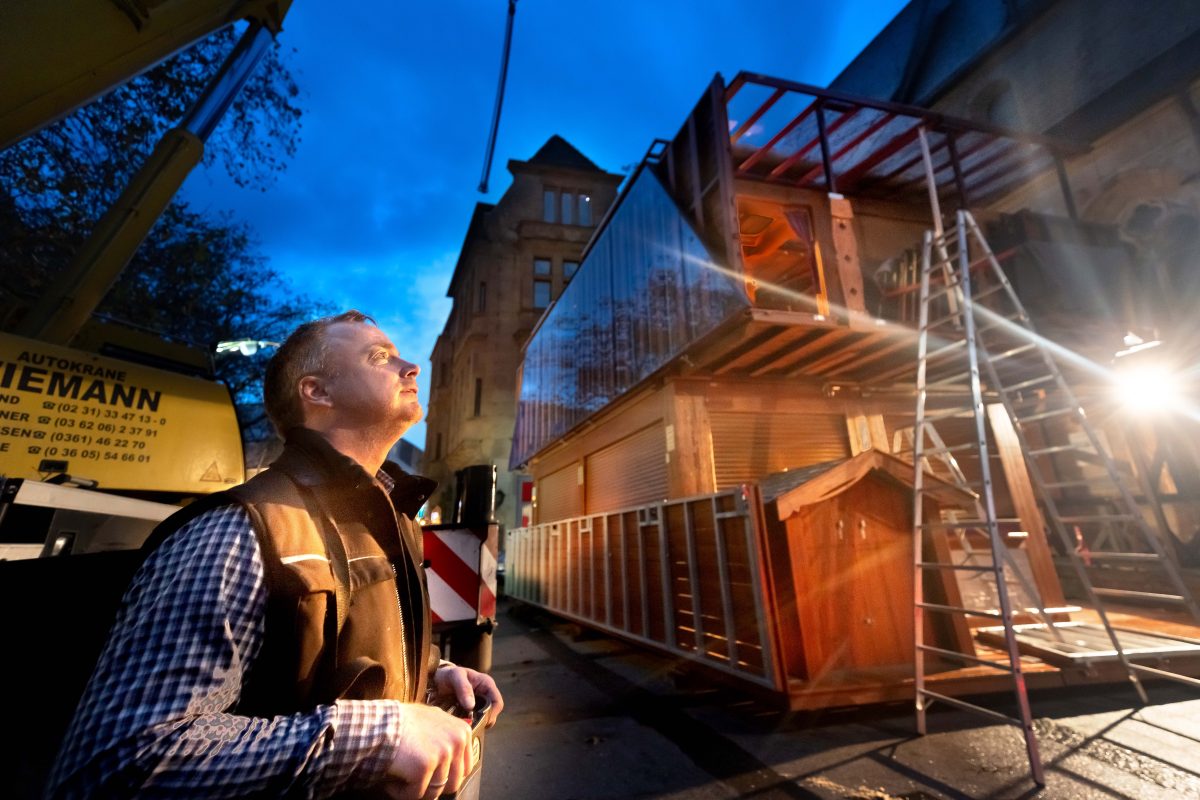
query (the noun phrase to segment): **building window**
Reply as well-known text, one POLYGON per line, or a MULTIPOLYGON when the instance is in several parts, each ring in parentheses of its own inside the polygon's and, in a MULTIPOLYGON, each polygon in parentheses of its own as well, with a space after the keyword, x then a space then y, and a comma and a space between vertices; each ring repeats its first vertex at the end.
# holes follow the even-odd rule
POLYGON ((562 263, 564 282, 571 280, 577 271, 580 263, 576 261, 564 260, 562 263))
POLYGON ((486 282, 480 282, 478 288, 476 299, 476 312, 481 313, 486 311, 486 302, 487 286, 486 282))
POLYGON ((551 276, 551 260, 547 258, 534 258, 534 272, 535 276, 551 276))
POLYGON ((547 308, 550 303, 551 291, 551 284, 549 280, 541 280, 535 279, 533 286, 533 307, 539 309, 547 308))
POLYGON ((575 194, 564 190, 561 194, 561 224, 574 224, 574 216, 575 194))
POLYGON ((589 195, 574 191, 554 188, 545 188, 543 194, 543 221, 550 223, 558 222, 562 224, 588 226, 593 225, 592 199, 589 195))
POLYGON ((481 415, 482 394, 482 379, 476 377, 475 386, 473 410, 473 416, 478 417, 481 415))

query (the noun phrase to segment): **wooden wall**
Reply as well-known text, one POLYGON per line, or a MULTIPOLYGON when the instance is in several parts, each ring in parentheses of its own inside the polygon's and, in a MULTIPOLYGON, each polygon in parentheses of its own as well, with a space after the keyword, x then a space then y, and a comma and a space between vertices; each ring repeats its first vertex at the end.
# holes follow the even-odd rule
POLYGON ((848 457, 859 451, 860 435, 851 433, 866 415, 879 415, 886 411, 911 413, 911 400, 904 398, 889 404, 846 397, 826 397, 819 386, 799 380, 716 380, 679 378, 668 380, 614 406, 529 467, 537 484, 536 522, 548 522, 572 516, 613 511, 667 498, 675 499, 712 493, 780 471, 848 457))

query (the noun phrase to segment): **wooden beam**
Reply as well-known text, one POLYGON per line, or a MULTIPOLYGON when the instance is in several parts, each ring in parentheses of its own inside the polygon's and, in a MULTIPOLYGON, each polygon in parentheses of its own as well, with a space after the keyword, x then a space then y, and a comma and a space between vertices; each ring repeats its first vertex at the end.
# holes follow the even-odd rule
POLYGON ((686 497, 717 492, 710 430, 711 426, 706 403, 705 387, 679 382, 672 382, 670 413, 668 424, 668 457, 672 463, 668 471, 670 497, 686 497))
POLYGON ((855 405, 846 417, 852 456, 864 451, 874 449, 890 454, 888 439, 882 413, 868 414, 859 406, 855 405))
POLYGON ((1034 582, 1046 607, 1061 607, 1065 605, 1065 599, 1052 559, 1052 554, 1045 536, 1045 522, 1038 505, 1015 430, 1003 404, 987 404, 986 411, 1011 498, 1023 528, 1028 535, 1025 546, 1034 582))
POLYGON ((832 219, 832 232, 837 276, 842 295, 842 302, 850 319, 851 325, 862 324, 867 316, 865 307, 862 274, 857 241, 853 228, 854 213, 850 201, 840 196, 830 195, 830 211, 832 219))

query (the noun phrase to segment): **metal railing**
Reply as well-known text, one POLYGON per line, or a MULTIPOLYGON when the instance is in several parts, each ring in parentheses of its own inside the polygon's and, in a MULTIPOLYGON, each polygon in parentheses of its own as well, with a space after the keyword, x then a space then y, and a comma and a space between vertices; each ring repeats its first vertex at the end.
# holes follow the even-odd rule
POLYGON ((662 502, 509 530, 506 537, 507 595, 586 625, 778 691, 784 691, 766 571, 766 547, 761 526, 757 487, 749 485, 711 495, 662 502))

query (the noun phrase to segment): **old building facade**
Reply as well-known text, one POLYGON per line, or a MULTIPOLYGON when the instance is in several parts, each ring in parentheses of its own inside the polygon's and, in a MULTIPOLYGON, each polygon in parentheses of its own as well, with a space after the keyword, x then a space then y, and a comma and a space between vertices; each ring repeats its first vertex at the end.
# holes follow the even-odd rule
POLYGON ((428 506, 445 521, 452 521, 456 472, 468 466, 483 464, 497 465, 497 519, 508 527, 522 524, 523 495, 528 496, 522 477, 508 470, 516 403, 516 389, 522 348, 543 313, 573 277, 583 249, 614 198, 622 176, 603 171, 557 134, 527 161, 509 160, 512 183, 496 204, 479 203, 474 210, 447 294, 453 301, 452 309, 432 354, 431 392, 422 472, 440 481, 439 493, 428 506))

